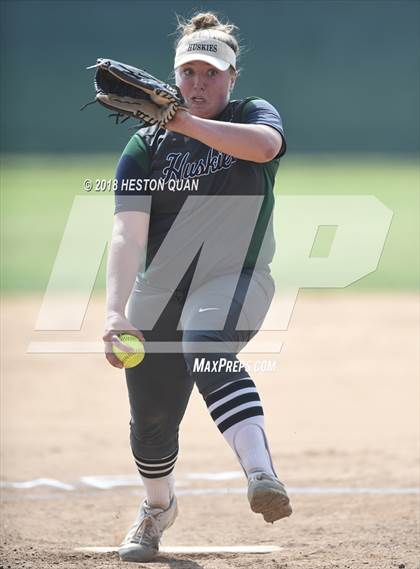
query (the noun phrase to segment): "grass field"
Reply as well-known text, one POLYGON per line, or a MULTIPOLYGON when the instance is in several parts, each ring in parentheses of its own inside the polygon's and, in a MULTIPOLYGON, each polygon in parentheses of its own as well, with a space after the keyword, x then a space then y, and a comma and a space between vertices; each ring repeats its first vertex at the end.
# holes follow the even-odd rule
MULTIPOLYGON (((117 155, 95 155, 87 156, 67 155, 4 156, 2 162, 2 288, 8 292, 41 291, 46 287, 67 219, 75 196, 84 194, 83 179, 113 178, 117 155)), ((282 163, 277 176, 276 193, 284 195, 374 195, 393 211, 394 215, 380 263, 376 271, 348 287, 347 290, 414 290, 418 284, 419 256, 418 236, 419 230, 419 164, 413 159, 400 159, 391 157, 359 158, 313 157, 288 158, 282 163)), ((98 274, 96 289, 104 288, 104 262, 98 274)), ((275 274, 276 270, 274 261, 273 268, 275 274)), ((332 238, 326 234, 325 239, 332 238)))

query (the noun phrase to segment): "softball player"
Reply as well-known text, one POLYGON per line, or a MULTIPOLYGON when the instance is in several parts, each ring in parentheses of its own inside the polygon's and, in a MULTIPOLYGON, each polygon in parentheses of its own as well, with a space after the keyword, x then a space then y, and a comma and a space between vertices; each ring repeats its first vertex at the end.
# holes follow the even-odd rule
MULTIPOLYGON (((119 549, 120 559, 127 561, 149 561, 156 556, 163 531, 174 523, 177 511, 173 472, 178 454, 178 432, 194 383, 202 395, 212 418, 235 454, 248 480, 248 497, 251 508, 271 523, 292 513, 287 494, 274 469, 264 428, 263 410, 256 386, 237 358, 237 354, 260 328, 274 295, 274 285, 269 268, 274 252, 274 240, 271 220, 275 174, 286 147, 281 118, 272 105, 259 98, 229 101, 237 75, 238 44, 233 34, 234 26, 222 24, 213 13, 197 15, 181 26, 181 36, 177 44, 174 65, 176 80, 189 110, 180 110, 165 128, 154 127, 142 128, 129 141, 118 164, 115 221, 108 262, 106 344, 118 343, 117 332, 128 331, 145 341, 146 357, 140 366, 125 370, 131 411, 130 438, 134 459, 145 487, 146 497, 131 528, 119 549), (129 180, 150 180, 147 189, 140 187, 129 195, 123 190, 129 180), (214 246, 209 256, 204 243, 195 254, 201 231, 212 238, 214 246), (148 351, 147 345, 179 345, 179 350, 148 351), (175 255, 161 255, 169 241, 175 244, 175 255), (182 271, 185 250, 194 254, 186 270, 182 271), (145 270, 139 270, 140 260, 145 251, 145 270), (162 179, 161 191, 152 191, 162 179), (178 190, 193 187, 195 192, 178 190)), ((121 367, 121 363, 111 351, 105 355, 112 366, 121 367)))

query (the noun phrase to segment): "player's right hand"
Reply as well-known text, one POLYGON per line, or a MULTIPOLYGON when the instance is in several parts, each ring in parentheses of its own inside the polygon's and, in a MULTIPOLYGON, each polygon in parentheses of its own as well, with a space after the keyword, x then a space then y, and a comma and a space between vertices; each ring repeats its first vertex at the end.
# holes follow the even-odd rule
POLYGON ((112 344, 116 344, 121 349, 129 351, 126 346, 119 341, 118 335, 124 333, 128 333, 138 338, 142 342, 146 341, 141 331, 137 330, 122 314, 117 314, 113 313, 107 315, 105 326, 105 331, 103 336, 105 355, 108 362, 114 367, 119 368, 123 368, 123 364, 115 355, 112 350, 112 344))

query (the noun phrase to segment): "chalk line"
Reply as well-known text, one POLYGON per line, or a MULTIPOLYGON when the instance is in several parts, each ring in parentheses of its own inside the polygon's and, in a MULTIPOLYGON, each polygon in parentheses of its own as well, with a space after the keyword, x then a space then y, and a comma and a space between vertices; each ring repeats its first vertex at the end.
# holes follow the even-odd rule
MULTIPOLYGON (((190 554, 233 553, 262 554, 273 553, 281 550, 284 548, 278 546, 272 545, 263 546, 259 545, 243 546, 240 545, 236 546, 161 546, 159 549, 159 553, 177 554, 190 554)), ((89 547, 81 547, 75 548, 75 551, 85 553, 111 553, 118 552, 118 547, 97 547, 91 546, 89 547)))
MULTIPOLYGON (((79 490, 93 488, 101 491, 101 492, 114 489, 125 489, 136 488, 143 491, 143 485, 139 475, 90 475, 81 477, 78 481, 70 483, 50 478, 38 478, 26 481, 0 481, 0 488, 4 489, 23 490, 45 487, 75 493, 79 490)), ((187 480, 176 480, 177 495, 182 496, 216 495, 225 494, 241 494, 246 493, 245 475, 240 471, 229 471, 216 473, 190 473, 185 475, 187 480), (207 487, 195 488, 191 486, 192 481, 230 481, 243 478, 244 485, 240 487, 207 487)), ((398 494, 420 494, 420 487, 356 487, 344 486, 324 487, 320 486, 300 487, 288 486, 288 493, 293 494, 373 494, 381 495, 398 494)), ((83 492, 78 493, 83 496, 83 492)))
POLYGON ((55 479, 45 478, 37 478, 32 480, 20 482, 0 482, 0 488, 28 489, 39 487, 49 487, 56 488, 62 490, 71 491, 75 489, 75 485, 62 482, 55 479))

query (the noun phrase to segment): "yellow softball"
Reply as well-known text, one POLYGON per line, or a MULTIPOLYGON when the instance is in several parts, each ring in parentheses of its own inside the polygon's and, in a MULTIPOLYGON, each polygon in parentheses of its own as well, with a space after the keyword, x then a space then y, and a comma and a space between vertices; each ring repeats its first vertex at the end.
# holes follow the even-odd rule
POLYGON ((135 351, 130 352, 126 352, 122 350, 114 344, 112 344, 112 348, 113 352, 116 356, 122 363, 124 368, 132 368, 140 364, 144 357, 144 345, 137 337, 130 334, 125 333, 118 336, 119 340, 128 347, 135 351))

